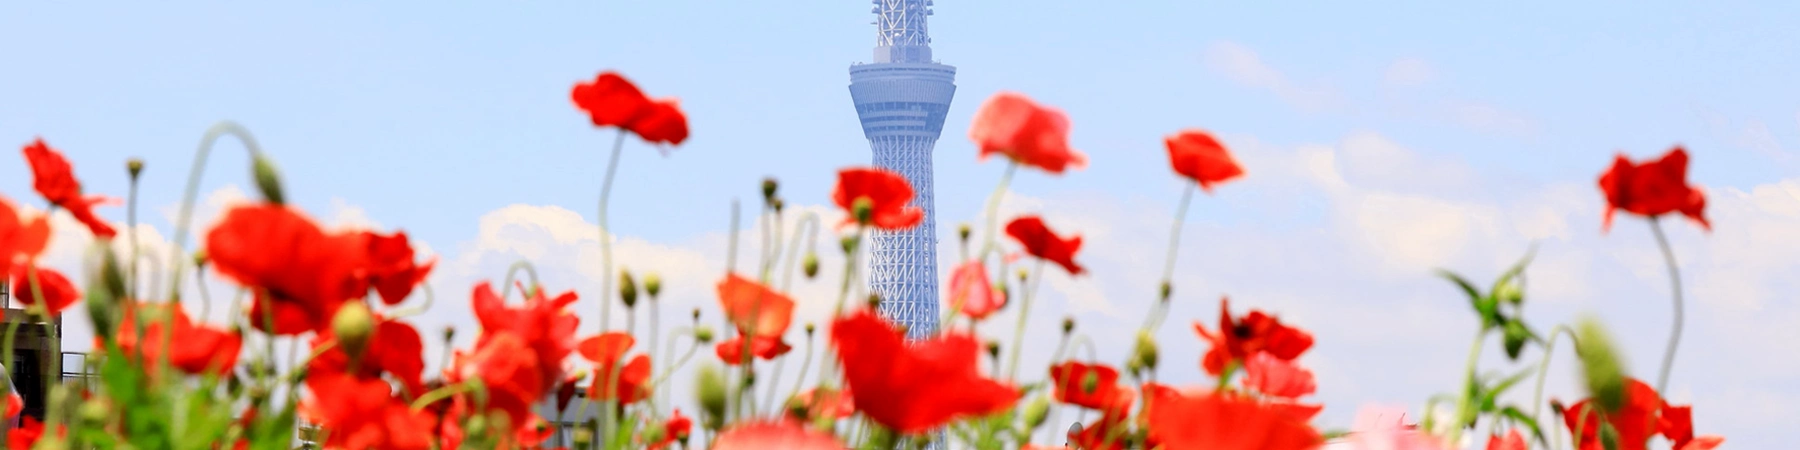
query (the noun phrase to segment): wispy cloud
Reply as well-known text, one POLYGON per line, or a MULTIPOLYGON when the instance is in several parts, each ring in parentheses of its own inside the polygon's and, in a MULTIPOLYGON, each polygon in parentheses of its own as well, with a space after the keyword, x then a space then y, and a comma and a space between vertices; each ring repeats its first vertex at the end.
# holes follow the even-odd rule
POLYGON ((1209 67, 1241 84, 1271 91, 1284 101, 1304 111, 1315 112, 1334 109, 1345 103, 1340 93, 1330 88, 1297 84, 1281 71, 1264 62, 1256 52, 1240 44, 1221 41, 1211 45, 1205 50, 1204 59, 1209 67))

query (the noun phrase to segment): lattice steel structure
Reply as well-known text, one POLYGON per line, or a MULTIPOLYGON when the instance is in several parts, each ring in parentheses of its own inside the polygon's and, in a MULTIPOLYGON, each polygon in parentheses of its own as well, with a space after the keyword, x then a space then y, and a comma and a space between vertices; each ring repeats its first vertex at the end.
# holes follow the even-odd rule
POLYGON ((926 18, 931 14, 931 0, 873 0, 878 32, 873 63, 852 65, 850 92, 873 153, 873 165, 905 175, 915 190, 914 205, 923 209, 925 219, 919 227, 901 232, 876 232, 871 239, 870 290, 882 298, 881 313, 891 321, 908 326, 909 336, 917 339, 935 332, 939 315, 935 215, 933 204, 932 153, 954 93, 955 68, 932 61, 926 18))

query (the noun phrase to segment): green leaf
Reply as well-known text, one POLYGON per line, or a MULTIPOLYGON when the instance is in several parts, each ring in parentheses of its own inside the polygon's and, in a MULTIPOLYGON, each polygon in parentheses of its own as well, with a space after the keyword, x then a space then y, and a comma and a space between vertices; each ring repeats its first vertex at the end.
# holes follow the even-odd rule
POLYGON ((1331 430, 1327 430, 1321 434, 1325 440, 1330 440, 1340 438, 1346 436, 1352 432, 1350 430, 1342 429, 1335 429, 1331 430))
POLYGON ((1447 279, 1457 284, 1473 302, 1482 297, 1478 289, 1471 283, 1459 275, 1444 269, 1440 269, 1436 272, 1439 276, 1447 279))
POLYGON ((1481 412, 1494 412, 1496 409, 1496 401, 1498 396, 1508 389, 1522 381, 1535 372, 1535 369, 1527 369, 1499 381, 1493 386, 1485 389, 1480 399, 1481 412))
POLYGON ((1526 253, 1522 258, 1509 268, 1496 280, 1495 285, 1496 286, 1510 282, 1521 274, 1533 259, 1537 248, 1537 244, 1533 242, 1526 253))
POLYGON ((1529 428, 1536 440, 1541 444, 1546 446, 1550 445, 1542 429, 1535 419, 1527 415, 1517 407, 1512 405, 1508 405, 1500 410, 1500 414, 1515 421, 1516 423, 1524 425, 1529 428))

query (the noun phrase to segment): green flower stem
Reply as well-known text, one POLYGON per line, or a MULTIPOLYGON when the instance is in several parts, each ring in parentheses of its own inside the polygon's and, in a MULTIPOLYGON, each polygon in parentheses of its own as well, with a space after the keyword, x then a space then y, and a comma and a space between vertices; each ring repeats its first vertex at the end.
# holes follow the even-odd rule
POLYGON ((236 137, 245 147, 254 161, 261 158, 263 153, 253 136, 241 125, 228 121, 222 121, 209 128, 203 136, 200 144, 187 182, 179 212, 173 242, 174 246, 171 257, 172 281, 169 294, 170 301, 178 303, 183 268, 182 259, 186 253, 185 244, 189 234, 194 206, 198 193, 198 185, 213 145, 221 137, 228 135, 236 137))
POLYGON ((1558 336, 1567 335, 1578 354, 1579 352, 1579 344, 1573 331, 1565 325, 1557 325, 1551 332, 1544 346, 1544 354, 1538 368, 1538 374, 1534 391, 1532 417, 1533 421, 1539 421, 1542 407, 1542 391, 1547 377, 1548 369, 1558 336))
POLYGON ((131 256, 132 263, 129 269, 129 279, 127 295, 131 299, 138 299, 138 285, 140 281, 138 266, 140 253, 137 226, 137 205, 138 201, 139 177, 134 174, 130 178, 128 191, 127 208, 127 223, 129 243, 132 251, 131 256))
POLYGON ((1488 330, 1484 328, 1476 334, 1472 342, 1465 370, 1464 384, 1459 394, 1455 416, 1452 420, 1456 421, 1447 442, 1460 442, 1461 434, 1464 428, 1462 415, 1474 399, 1470 398, 1471 387, 1476 381, 1476 371, 1484 341, 1488 330))
POLYGON ((1684 319, 1682 286, 1677 261, 1657 219, 1653 217, 1649 222, 1654 235, 1663 254, 1670 278, 1673 303, 1673 323, 1669 340, 1665 352, 1658 378, 1656 388, 1658 392, 1666 392, 1667 385, 1682 332, 1684 319))
POLYGON ((410 408, 415 411, 420 411, 431 404, 453 396, 468 392, 474 388, 472 382, 464 382, 438 388, 422 395, 411 404, 410 408))
POLYGON ((990 195, 985 211, 986 227, 980 252, 976 255, 976 259, 985 261, 988 254, 999 251, 997 235, 998 227, 998 208, 1018 167, 1016 162, 1009 163, 996 188, 990 195))
MULTIPOLYGON (((535 290, 539 288, 539 277, 534 265, 527 260, 521 259, 510 266, 506 273, 500 295, 500 299, 504 303, 515 283, 515 276, 518 271, 525 271, 531 283, 530 290, 535 290)), ((531 292, 521 292, 522 297, 529 297, 531 292)))
MULTIPOLYGON (((1179 242, 1183 229, 1185 218, 1195 190, 1195 183, 1187 182, 1182 197, 1174 217, 1170 235, 1170 239, 1166 254, 1164 270, 1160 279, 1161 284, 1172 286, 1172 278, 1179 247, 1179 242)), ((1153 305, 1143 327, 1145 330, 1152 331, 1159 327, 1165 317, 1169 304, 1169 299, 1161 295, 1162 286, 1158 286, 1157 300, 1153 305)))
MULTIPOLYGON (((800 368, 801 372, 798 375, 789 396, 791 398, 798 396, 804 384, 804 380, 808 374, 814 349, 814 340, 809 336, 800 368)), ((815 402, 817 397, 815 394, 815 402)))
POLYGON ((733 199, 731 209, 730 232, 728 236, 728 246, 727 265, 726 276, 735 273, 735 265, 737 258, 738 245, 740 226, 740 210, 738 199, 733 199))
POLYGON ((1037 287, 1041 285, 1044 260, 1040 258, 1036 263, 1031 280, 1032 286, 1028 289, 1022 288, 1023 293, 1019 311, 1019 317, 1008 362, 1007 375, 1007 380, 1016 382, 1018 366, 1022 352, 1024 333, 1029 315, 1030 307, 1037 291, 1037 287))
MULTIPOLYGON (((605 174, 599 201, 597 218, 602 260, 601 288, 598 299, 601 305, 600 329, 603 333, 610 329, 610 315, 613 297, 612 282, 613 277, 611 239, 607 224, 608 204, 612 185, 622 151, 622 147, 627 131, 621 128, 615 141, 605 174)), ((615 400, 605 400, 603 415, 602 430, 613 430, 617 419, 614 406, 615 400)), ((609 381, 616 379, 617 364, 615 360, 612 373, 600 378, 609 381)), ((610 388, 611 384, 605 386, 610 388)))
POLYGON ((795 226, 793 233, 794 240, 789 243, 787 254, 787 261, 783 270, 783 280, 781 286, 781 292, 789 292, 794 271, 793 267, 796 260, 802 259, 805 255, 798 253, 799 245, 803 240, 799 238, 804 234, 804 240, 807 244, 810 252, 815 246, 817 235, 820 225, 820 219, 816 212, 809 211, 799 219, 795 226))
MULTIPOLYGON (((1060 402, 1052 401, 1048 403, 1049 405, 1049 420, 1046 422, 1049 426, 1048 435, 1049 442, 1053 442, 1055 437, 1055 430, 1059 425, 1060 402)), ((1050 364, 1054 366, 1062 362, 1070 340, 1068 333, 1064 333, 1059 340, 1059 343, 1052 357, 1050 364)), ((1021 442, 1021 446, 1030 444, 1029 440, 1030 436, 1026 436, 1025 442, 1021 442)))
MULTIPOLYGON (((846 257, 843 277, 840 288, 840 292, 831 317, 835 319, 842 316, 844 308, 852 282, 856 277, 858 264, 861 252, 865 244, 866 228, 859 224, 855 230, 854 246, 846 257)), ((826 356, 820 360, 821 367, 819 380, 821 384, 828 383, 836 374, 833 369, 836 358, 833 351, 828 347, 826 356)))
POLYGON ((776 396, 779 390, 779 380, 785 362, 787 358, 784 356, 777 358, 774 362, 773 367, 766 382, 769 386, 764 405, 770 408, 771 414, 779 414, 780 410, 776 405, 776 396))

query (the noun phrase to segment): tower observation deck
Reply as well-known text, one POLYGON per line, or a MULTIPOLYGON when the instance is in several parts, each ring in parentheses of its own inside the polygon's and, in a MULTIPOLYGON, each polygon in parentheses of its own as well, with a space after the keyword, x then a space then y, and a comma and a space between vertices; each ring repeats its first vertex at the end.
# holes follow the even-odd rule
POLYGON ((940 135, 955 89, 955 68, 933 61, 926 19, 931 15, 932 0, 873 0, 877 37, 872 63, 853 65, 850 69, 850 93, 873 154, 873 165, 904 175, 915 191, 914 205, 925 211, 922 224, 910 230, 896 232, 878 231, 873 234, 870 266, 870 290, 881 298, 880 314, 892 322, 907 326, 909 338, 922 338, 935 332, 939 314, 932 156, 934 145, 940 135))

